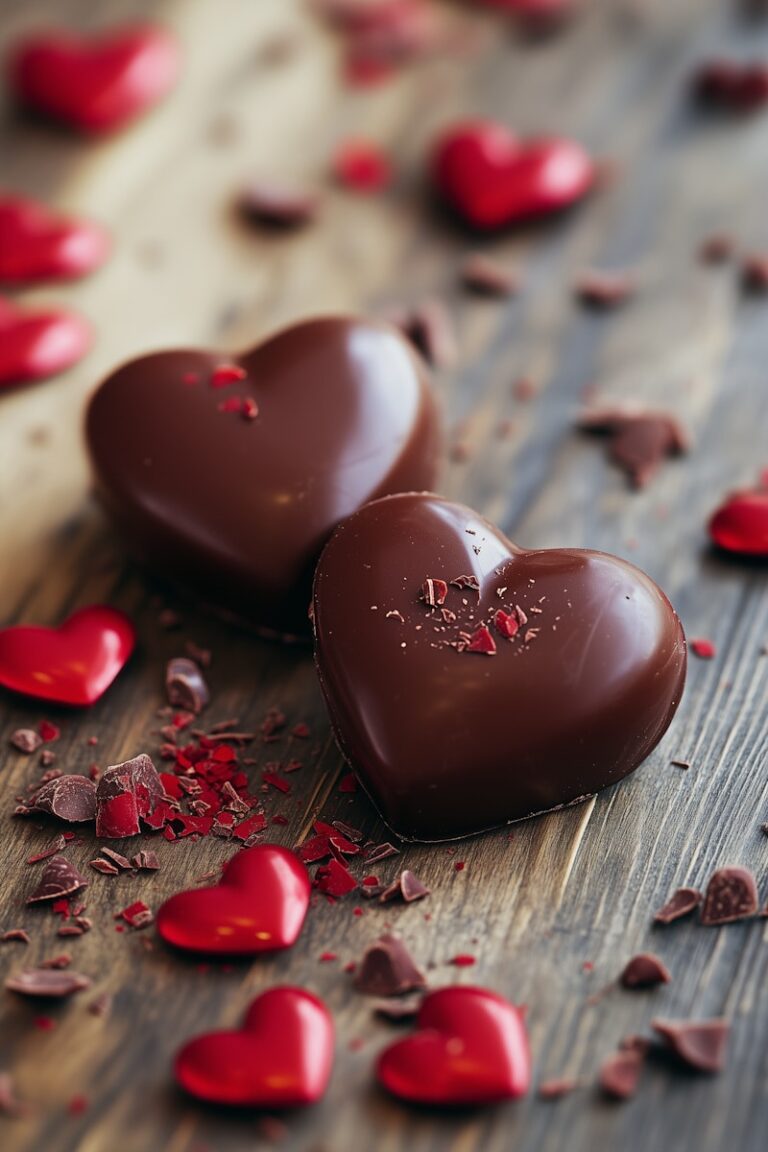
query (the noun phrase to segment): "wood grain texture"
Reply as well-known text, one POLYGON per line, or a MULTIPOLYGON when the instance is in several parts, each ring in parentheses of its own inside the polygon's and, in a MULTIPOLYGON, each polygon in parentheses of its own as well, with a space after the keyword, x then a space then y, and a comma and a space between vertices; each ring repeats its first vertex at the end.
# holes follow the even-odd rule
MULTIPOLYGON (((1 184, 101 218, 116 232, 115 256, 105 269, 77 286, 23 293, 24 300, 65 300, 93 318, 99 339, 91 355, 65 378, 2 397, 0 469, 0 619, 55 623, 76 606, 103 599, 127 609, 139 623, 139 653, 103 700, 84 715, 63 714, 57 764, 76 771, 156 749, 163 663, 188 637, 213 649, 211 724, 231 715, 253 728, 273 704, 311 725, 313 750, 288 797, 270 807, 290 820, 274 837, 293 845, 318 811, 387 838, 365 799, 338 793, 341 759, 332 745, 309 654, 260 643, 181 604, 185 624, 178 633, 160 629, 154 588, 129 564, 91 500, 81 437, 82 404, 100 377, 123 357, 178 343, 240 348, 285 322, 318 311, 380 309, 433 294, 446 300, 457 325, 461 362, 438 380, 449 423, 469 457, 446 468, 443 491, 480 509, 527 547, 586 545, 626 555, 662 583, 691 635, 714 639, 717 658, 692 664, 681 712, 661 746, 633 777, 588 804, 450 847, 409 847, 377 870, 386 878, 409 866, 434 889, 429 902, 352 916, 353 900, 313 908, 300 943, 286 956, 207 971, 113 928, 112 913, 139 896, 156 908, 164 897, 227 859, 232 848, 218 840, 155 844, 164 868, 150 879, 93 877, 87 898, 94 931, 72 942, 56 940, 54 918, 22 907, 32 874, 22 861, 51 835, 10 817, 14 798, 40 770, 3 744, 2 928, 24 924, 33 943, 0 945, 1 975, 70 947, 75 966, 116 998, 108 1020, 87 1013, 88 993, 52 1011, 59 1027, 45 1034, 32 1025, 39 1008, 4 995, 0 1047, 31 1115, 0 1123, 3 1152, 239 1152, 263 1140, 256 1118, 209 1112, 179 1098, 168 1074, 174 1049, 195 1032, 237 1022, 253 994, 277 982, 302 983, 324 997, 338 1022, 338 1051, 331 1091, 319 1107, 288 1119, 284 1148, 300 1151, 553 1152, 608 1148, 763 1149, 768 1108, 768 931, 765 920, 709 931, 690 923, 653 931, 651 915, 678 883, 702 884, 718 864, 744 863, 768 884, 768 841, 758 826, 768 818, 768 593, 765 569, 726 562, 708 553, 703 525, 725 488, 750 482, 768 462, 768 306, 739 298, 732 270, 705 270, 694 256, 702 235, 725 227, 749 249, 765 247, 768 119, 714 123, 691 110, 685 88, 696 59, 728 50, 768 53, 768 23, 746 25, 733 5, 704 0, 594 3, 566 34, 542 46, 522 45, 470 4, 444 6, 448 20, 480 37, 475 52, 427 62, 381 88, 351 95, 339 86, 335 44, 290 0, 148 1, 4 0, 0 14, 2 45, 32 27, 58 22, 84 28, 150 13, 175 27, 185 47, 185 75, 177 94, 138 126, 104 143, 85 143, 0 110, 1 184), (536 1077, 582 1077, 587 1087, 554 1104, 532 1097, 507 1107, 452 1116, 410 1111, 382 1098, 371 1081, 373 1055, 393 1035, 340 969, 389 924, 400 930, 435 982, 484 983, 528 1005, 536 1077), (477 301, 460 291, 456 270, 470 243, 431 210, 423 185, 423 150, 441 123, 475 112, 496 114, 521 131, 570 133, 616 165, 616 177, 575 213, 549 226, 504 235, 483 247, 522 269, 524 290, 508 302, 477 301), (248 175, 296 175, 327 183, 328 157, 339 139, 364 133, 393 149, 399 175, 390 193, 368 199, 327 187, 321 221, 305 232, 277 239, 243 227, 232 212, 233 196, 248 175), (646 1030, 651 1016, 720 1015, 734 1021, 728 1071, 711 1080, 649 1067, 636 1100, 611 1107, 592 1088, 597 1065, 626 1033, 646 1030), (631 494, 596 442, 574 433, 573 418, 588 383, 598 399, 633 398, 669 407, 689 426, 695 444, 688 459, 669 463, 646 492, 631 494), (579 271, 592 264, 639 269, 643 288, 626 310, 600 318, 575 305, 570 287, 579 271), (658 950, 674 978, 656 994, 609 993, 590 1003, 635 951, 658 950), (514 400, 511 383, 523 373, 537 386, 531 401, 514 400), (459 971, 446 964, 458 951, 477 954, 476 967, 459 971), (67 1102, 82 1092, 90 1102, 82 1116, 68 1115, 67 1102), (318 962, 325 949, 339 953, 335 965, 318 962)), ((42 709, 1 696, 0 734, 41 719, 42 709)), ((69 856, 84 867, 95 847, 86 834, 69 856)))

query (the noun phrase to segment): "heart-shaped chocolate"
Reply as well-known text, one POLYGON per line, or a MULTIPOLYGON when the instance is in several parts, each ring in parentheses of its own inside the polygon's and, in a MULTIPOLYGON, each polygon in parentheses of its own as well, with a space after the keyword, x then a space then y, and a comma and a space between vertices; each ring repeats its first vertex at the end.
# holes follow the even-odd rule
POLYGON ((446 987, 426 996, 418 1013, 416 1033, 389 1046, 378 1057, 377 1075, 381 1084, 393 1095, 412 1102, 433 1105, 457 1105, 478 1104, 517 1098, 525 1094, 530 1086, 530 1056, 523 1012, 498 994, 478 987, 446 987))
POLYGON ((241 1029, 204 1034, 189 1041, 177 1054, 174 1069, 177 1082, 189 1094, 207 1102, 240 1107, 285 1108, 312 1104, 323 1096, 332 1070, 334 1050, 334 1024, 324 1004, 310 992, 298 987, 282 986, 268 990, 252 1002, 241 1029))
POLYGON ((50 212, 43 204, 20 196, 0 196, 0 281, 16 285, 33 283, 42 280, 65 280, 85 275, 103 263, 109 251, 109 239, 105 230, 97 224, 50 212))
POLYGON ((446 132, 439 141, 433 157, 433 179, 440 196, 465 222, 478 229, 492 229, 562 211, 584 197, 595 183, 595 166, 585 151, 576 143, 560 137, 519 142, 502 124, 491 121, 479 121, 461 124, 446 132))
POLYGON ((293 852, 275 845, 262 844, 240 851, 229 861, 217 885, 184 891, 169 898, 159 909, 156 920, 158 933, 166 942, 178 948, 214 955, 251 955, 288 948, 293 945, 301 930, 309 904, 310 881, 305 867, 293 852))
POLYGON ((522 551, 470 509, 429 494, 406 494, 380 500, 360 510, 337 529, 319 559, 313 592, 317 669, 339 745, 390 826, 402 836, 430 841, 460 836, 573 803, 621 779, 636 768, 660 740, 677 708, 685 680, 686 648, 681 624, 667 598, 648 576, 618 557, 582 549, 522 551))
POLYGON ((103 498, 133 549, 158 571, 269 632, 285 635, 307 634, 312 573, 319 552, 336 524, 369 500, 390 493, 433 485, 440 445, 438 413, 424 366, 407 341, 391 327, 361 319, 325 318, 297 324, 235 359, 204 351, 176 351, 153 354, 126 364, 104 382, 91 402, 87 423, 88 442, 103 498))
POLYGON ((130 657, 135 643, 135 629, 129 618, 119 610, 95 604, 73 613, 59 628, 32 626, 16 626, 0 631, 0 685, 25 695, 69 705, 82 706, 93 704, 108 688, 130 657))
POLYGON ((10 76, 13 89, 22 104, 84 133, 102 133, 115 129, 130 121, 163 98, 175 84, 179 69, 179 54, 175 39, 164 29, 155 25, 144 24, 114 29, 96 38, 85 38, 58 31, 46 32, 31 36, 18 45, 10 60, 10 76))
POLYGON ((50 309, 42 310, 18 307, 0 296, 0 388, 40 380, 64 371, 76 364, 89 350, 92 340, 90 327, 77 313, 62 309, 50 309))

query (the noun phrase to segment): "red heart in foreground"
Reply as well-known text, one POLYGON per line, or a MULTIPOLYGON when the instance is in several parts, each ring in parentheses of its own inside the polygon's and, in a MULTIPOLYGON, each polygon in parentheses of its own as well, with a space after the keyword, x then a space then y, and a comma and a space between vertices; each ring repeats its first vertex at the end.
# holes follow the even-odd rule
POLYGON ((377 1077, 386 1090, 403 1100, 430 1105, 460 1105, 488 1103, 525 1096, 530 1084, 530 1056, 523 1012, 496 993, 477 987, 448 987, 426 995, 417 1018, 417 1033, 391 1045, 380 1054, 377 1063, 377 1077))
POLYGON ((285 986, 270 989, 253 1001, 240 1030, 208 1033, 190 1040, 176 1055, 174 1070, 177 1083, 191 1095, 210 1103, 267 1108, 286 1108, 314 1103, 324 1095, 332 1069, 334 1050, 334 1026, 326 1007, 316 996, 300 988, 285 986))
POLYGON ((682 627, 669 601, 650 578, 622 558, 579 549, 523 551, 468 508, 428 494, 393 496, 368 505, 339 526, 319 559, 313 591, 317 670, 339 744, 389 824, 401 835, 432 841, 472 833, 577 801, 623 778, 641 763, 662 737, 679 703, 685 678, 686 650, 682 627))
POLYGON ((481 229, 490 229, 559 212, 583 198, 595 183, 595 168, 591 159, 579 145, 566 139, 553 138, 520 142, 501 124, 490 121, 478 121, 458 125, 446 133, 439 142, 433 158, 433 179, 442 198, 471 226, 481 229))
POLYGON ((41 280, 69 279, 85 275, 101 265, 109 253, 109 239, 105 230, 94 223, 52 213, 43 205, 35 201, 15 196, 0 196, 0 281, 11 284, 26 284, 41 280))
POLYGON ((64 371, 79 361, 89 349, 92 342, 91 329, 77 313, 60 309, 41 310, 21 309, 0 297, 0 387, 15 385, 49 377, 64 371))
POLYGON ((712 516, 709 525, 710 537, 719 548, 729 552, 752 557, 768 557, 768 487, 732 493, 712 516))
POLYGON ((121 611, 105 606, 97 605, 79 609, 58 628, 16 626, 0 631, 0 685, 32 697, 69 705, 82 706, 91 705, 106 691, 128 660, 135 645, 135 629, 129 618, 121 611))
POLYGON ((216 955, 251 955, 288 948, 294 944, 301 930, 309 904, 310 882, 306 868, 294 853, 279 846, 263 844, 239 851, 227 864, 218 885, 184 891, 173 896, 160 907, 156 920, 158 933, 167 943, 182 949, 216 955))
POLYGON ((51 32, 32 36, 17 46, 10 63, 12 86, 22 104, 88 134, 107 132, 133 119, 164 97, 175 84, 179 69, 179 56, 176 40, 164 29, 148 23, 113 30, 96 38, 84 38, 61 32, 51 32))

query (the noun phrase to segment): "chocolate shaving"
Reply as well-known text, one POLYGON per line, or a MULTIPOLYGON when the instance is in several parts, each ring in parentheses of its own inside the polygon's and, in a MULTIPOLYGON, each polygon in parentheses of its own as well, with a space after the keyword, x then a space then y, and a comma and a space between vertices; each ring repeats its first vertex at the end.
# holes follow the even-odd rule
POLYGON ((741 867, 726 867, 713 872, 708 883, 701 912, 701 924, 707 926, 716 926, 751 917, 757 914, 759 906, 758 894, 754 876, 749 870, 741 867))
POLYGON ((663 924, 669 924, 693 912, 703 901, 703 894, 696 889, 688 887, 681 887, 676 890, 669 899, 656 913, 654 917, 655 922, 663 924))
POLYGON ((622 468, 635 488, 642 488, 652 479, 666 457, 681 455, 688 450, 688 440, 685 431, 674 417, 666 413, 616 407, 588 410, 580 418, 579 425, 584 431, 609 434, 610 458, 622 468))
POLYGON ((10 744, 21 753, 26 754, 30 754, 36 751, 43 743, 41 736, 35 731, 31 729, 20 728, 13 732, 9 740, 10 744))
POLYGON ((690 1068, 705 1072, 718 1072, 723 1068, 730 1029, 730 1023, 725 1018, 714 1018, 707 1020, 678 1020, 654 1019, 651 1023, 655 1031, 660 1035, 667 1047, 676 1057, 690 1068))
POLYGON ((34 796, 31 802, 32 809, 51 815, 68 823, 83 823, 96 820, 96 794, 97 790, 95 782, 86 776, 73 774, 59 776, 45 783, 34 796))
POLYGON ((174 707, 180 707, 197 715, 209 702, 210 694, 200 668, 194 661, 185 657, 177 657, 169 661, 166 670, 166 692, 169 703, 174 707))
POLYGON ((315 192, 285 184, 271 183, 264 180, 254 180, 249 183, 241 194, 239 201, 240 210, 250 220, 256 223, 278 228, 294 228, 307 224, 316 218, 320 204, 319 195, 315 192))
POLYGON ((628 989, 647 988, 669 983, 671 978, 669 971, 660 959, 652 953, 641 953, 629 960, 622 972, 620 979, 622 986, 628 989))
POLYGON ((357 990, 364 994, 388 997, 426 988, 426 978, 418 968, 400 937, 386 933, 366 949, 355 972, 354 983, 357 990))
POLYGON ((87 886, 89 882, 65 857, 60 855, 52 858, 46 866, 38 884, 31 894, 27 897, 26 903, 31 904, 65 897, 87 886))
POLYGON ((491 257, 481 253, 473 253, 466 258, 461 267, 461 281, 466 288, 474 293, 495 298, 510 296, 518 290, 519 282, 516 274, 491 257))
POLYGON ((91 986, 91 979, 74 971, 46 968, 24 969, 17 974, 6 978, 5 989, 30 997, 64 998, 91 986))
POLYGON ((600 1067, 598 1080, 601 1090, 607 1095, 618 1100, 624 1100, 633 1096, 637 1089, 640 1075, 644 1062, 644 1053, 633 1048, 622 1050, 607 1058, 600 1067))
POLYGON ((11 942, 17 942, 25 944, 30 944, 30 938, 26 930, 19 928, 5 930, 0 937, 0 942, 4 943, 11 942))
POLYGON ((400 873, 400 876, 380 893, 379 898, 380 903, 387 903, 399 898, 406 903, 411 903, 430 895, 431 890, 426 887, 410 870, 405 870, 400 873))

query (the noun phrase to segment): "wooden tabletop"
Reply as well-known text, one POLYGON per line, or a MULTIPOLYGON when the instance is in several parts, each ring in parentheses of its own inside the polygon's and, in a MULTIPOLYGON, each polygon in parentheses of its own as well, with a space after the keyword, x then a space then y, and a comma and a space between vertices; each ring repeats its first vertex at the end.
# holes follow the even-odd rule
MULTIPOLYGON (((109 0, 3 0, 0 25, 3 46, 28 29, 57 23, 83 29, 151 13, 176 29, 184 49, 184 79, 167 103, 125 133, 90 144, 2 109, 0 149, 2 185, 103 220, 114 230, 115 254, 103 270, 74 286, 24 292, 23 300, 67 302, 92 319, 98 337, 91 355, 64 377, 2 397, 0 468, 0 619, 56 624, 77 606, 104 600, 126 609, 138 623, 138 653, 105 697, 87 712, 67 713, 0 696, 4 817, 1 928, 26 927, 32 943, 0 946, 2 976, 67 949, 95 989, 47 1011, 56 1028, 35 1027, 40 1007, 7 993, 2 1000, 1 1067, 13 1071, 27 1117, 0 1121, 3 1152, 234 1152, 276 1139, 279 1132, 252 1115, 226 1116, 182 1100, 170 1078, 172 1054, 191 1034, 238 1022, 254 994, 276 983, 299 983, 322 995, 334 1015, 339 1037, 332 1087, 320 1105, 286 1119, 281 1147, 311 1152, 517 1151, 764 1148, 768 1101, 768 921, 706 929, 692 920, 653 929, 652 914, 678 884, 702 885, 724 863, 753 868, 768 898, 768 722, 768 592, 765 569, 719 559, 708 550, 705 523, 724 490, 753 482, 768 460, 768 303, 740 294, 734 267, 706 268, 696 256, 702 237, 726 229, 750 252, 767 248, 768 118, 704 118, 688 100, 694 62, 724 52, 768 53, 768 21, 747 24, 735 3, 694 0, 592 3, 564 34, 542 44, 523 43, 477 3, 440 5, 464 50, 432 58, 369 90, 350 90, 339 81, 338 44, 296 0, 109 0), (129 563, 91 497, 81 429, 84 402, 103 374, 127 356, 179 344, 241 349, 288 321, 320 311, 381 311, 430 296, 444 300, 457 327, 459 364, 436 378, 460 457, 447 463, 442 490, 480 510, 526 547, 587 546, 627 556, 662 583, 691 636, 714 642, 714 660, 692 660, 682 708, 661 745, 634 776, 588 803, 451 846, 407 846, 377 869, 386 881, 408 866, 433 889, 429 900, 408 907, 318 903, 290 953, 221 969, 179 960, 144 932, 116 933, 112 914, 139 897, 152 906, 231 856, 227 842, 153 839, 163 869, 147 878, 93 876, 86 897, 94 929, 73 942, 57 939, 55 917, 23 907, 32 877, 24 859, 50 840, 51 830, 11 817, 15 796, 40 776, 39 764, 6 745, 12 730, 47 717, 62 725, 56 765, 75 772, 157 750, 164 663, 190 640, 212 649, 210 725, 233 715, 253 730, 273 705, 312 729, 290 796, 270 798, 270 811, 288 818, 269 837, 289 846, 306 836, 314 816, 346 820, 377 842, 390 837, 365 798, 338 791, 345 768, 331 738, 309 652, 259 642, 171 598, 184 620, 177 632, 159 626, 158 590, 129 563), (410 1110, 385 1098, 372 1083, 374 1054, 394 1035, 342 971, 388 925, 400 932, 434 983, 481 983, 527 1005, 536 1079, 576 1077, 584 1086, 556 1103, 530 1097, 507 1106, 452 1115, 410 1110), (474 114, 493 114, 521 133, 570 134, 611 165, 614 177, 566 219, 488 240, 481 248, 520 269, 523 290, 509 301, 478 300, 461 289, 456 273, 470 241, 435 214, 423 185, 424 150, 440 125, 474 114), (728 1065, 718 1077, 687 1076, 650 1064, 634 1100, 611 1105, 594 1088, 598 1065, 627 1033, 648 1032, 651 1017, 722 1016, 733 1022, 728 1065), (595 401, 637 400, 673 411, 692 435, 690 455, 667 463, 646 490, 633 493, 598 441, 575 432, 574 419, 589 384, 595 401), (321 218, 306 230, 277 237, 246 226, 232 209, 243 180, 255 175, 312 180, 324 192, 321 218), (367 198, 331 185, 328 160, 341 140, 362 134, 391 150, 397 173, 391 190, 367 198), (596 316, 574 301, 572 283, 586 266, 636 269, 641 290, 623 310, 596 316), (606 988, 632 954, 657 951, 673 973, 670 986, 640 995, 606 988), (101 991, 114 996, 111 1014, 97 1018, 87 1005, 101 991), (474 968, 458 969, 448 963, 459 952, 476 956, 474 968), (535 388, 526 401, 512 387, 524 375, 535 388)), ((68 855, 85 870, 96 846, 86 832, 68 855)), ((297 753, 287 738, 252 755, 262 762, 297 753)))

